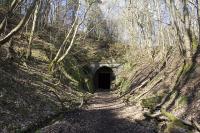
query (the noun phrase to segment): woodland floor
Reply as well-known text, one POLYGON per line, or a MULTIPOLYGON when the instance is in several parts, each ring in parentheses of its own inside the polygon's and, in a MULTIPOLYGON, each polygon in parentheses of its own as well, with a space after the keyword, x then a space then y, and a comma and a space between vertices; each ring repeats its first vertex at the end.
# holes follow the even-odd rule
MULTIPOLYGON (((19 131, 30 133, 30 132, 45 133, 160 133, 163 128, 158 122, 152 119, 146 119, 143 115, 145 111, 139 103, 139 101, 135 101, 135 103, 126 104, 123 98, 119 98, 119 95, 117 91, 96 92, 82 108, 75 109, 70 107, 77 108, 80 104, 80 100, 76 93, 66 85, 59 82, 59 79, 54 77, 48 73, 48 63, 39 59, 34 58, 31 62, 27 62, 24 64, 23 62, 7 63, 1 63, 0 68, 0 132, 7 133, 19 131), (69 109, 63 112, 59 101, 56 96, 57 95, 63 99, 69 99, 65 106, 69 109)), ((199 78, 200 68, 198 64, 194 70, 190 75, 188 82, 182 89, 187 95, 190 101, 182 106, 177 106, 181 108, 172 110, 175 115, 183 119, 193 117, 199 122, 199 109, 200 105, 199 94, 199 86, 200 80, 199 78), (195 86, 188 89, 186 89, 190 86, 195 86)), ((136 78, 133 82, 133 87, 136 87, 139 80, 136 78)), ((157 90, 156 88, 160 89, 163 86, 155 87, 155 91, 152 91, 153 95, 157 90)), ((140 74, 139 79, 144 77, 146 75, 140 74)), ((145 74, 149 72, 142 70, 145 74)), ((182 97, 182 101, 187 98, 182 97)), ((185 131, 180 133, 186 133, 185 131)))
MULTIPOLYGON (((48 70, 49 66, 49 62, 47 54, 45 51, 49 50, 50 45, 40 40, 36 40, 35 42, 38 46, 34 48, 32 61, 25 61, 21 59, 8 62, 0 62, 0 132, 7 133, 19 131, 25 132, 60 133, 155 133, 159 132, 161 133, 164 128, 161 124, 152 119, 146 119, 143 115, 145 111, 140 104, 141 101, 138 100, 128 103, 132 105, 127 105, 123 98, 120 98, 116 91, 96 92, 82 108, 78 108, 81 103, 80 92, 78 92, 69 87, 68 83, 60 81, 60 77, 51 74, 48 70), (66 101, 63 106, 68 110, 63 110, 60 99, 66 101), (47 46, 42 49, 38 49, 39 46, 47 46)), ((175 81, 178 69, 181 66, 179 62, 170 57, 170 65, 161 71, 156 69, 154 73, 154 67, 148 65, 148 67, 144 66, 137 70, 131 84, 132 89, 137 88, 149 78, 154 80, 145 86, 140 88, 130 96, 134 98, 144 92, 149 92, 142 95, 141 100, 150 97, 155 97, 158 91, 165 94, 169 89, 171 84, 175 81), (163 72, 166 76, 165 82, 158 82, 163 75, 163 72), (155 78, 150 78, 152 74, 155 78)), ((177 101, 178 101, 170 111, 175 115, 180 118, 188 120, 193 117, 198 123, 200 119, 200 97, 199 99, 200 93, 200 80, 199 76, 200 72, 200 61, 196 61, 198 62, 193 71, 191 71, 185 84, 181 90, 181 95, 177 101)), ((24 43, 19 41, 20 46, 24 43)))
POLYGON ((131 106, 127 105, 117 98, 117 95, 113 92, 98 92, 94 94, 94 97, 89 100, 87 105, 81 109, 80 109, 65 113, 63 119, 60 120, 55 122, 51 125, 49 125, 38 131, 46 133, 48 132, 55 133, 63 133, 67 132, 74 133, 125 133, 156 133, 157 131, 156 123, 152 121, 145 120, 143 116, 143 111, 141 107, 135 106, 131 106))
POLYGON ((157 132, 158 124, 153 121, 146 120, 143 114, 143 110, 141 106, 133 105, 130 106, 125 104, 122 99, 117 98, 119 96, 115 91, 107 92, 96 92, 93 96, 82 108, 74 109, 70 107, 78 107, 80 104, 80 100, 77 92, 72 90, 68 85, 59 81, 59 77, 55 77, 48 72, 49 62, 45 52, 36 48, 34 48, 33 57, 30 62, 21 59, 10 62, 0 62, 0 128, 0 132, 6 133, 19 132, 26 132, 63 133, 133 133, 152 133, 157 132), (68 110, 63 112, 61 104, 57 97, 58 95, 61 99, 68 100, 64 105, 68 110))

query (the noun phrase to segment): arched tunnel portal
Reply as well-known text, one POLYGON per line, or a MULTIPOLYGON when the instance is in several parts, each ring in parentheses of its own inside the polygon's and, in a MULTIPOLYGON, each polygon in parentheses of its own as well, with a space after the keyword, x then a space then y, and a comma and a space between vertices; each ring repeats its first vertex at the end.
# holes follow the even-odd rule
POLYGON ((103 91, 106 90, 110 90, 111 88, 112 82, 115 78, 115 76, 113 71, 111 67, 103 66, 101 67, 99 67, 96 71, 94 75, 93 80, 95 90, 103 91))

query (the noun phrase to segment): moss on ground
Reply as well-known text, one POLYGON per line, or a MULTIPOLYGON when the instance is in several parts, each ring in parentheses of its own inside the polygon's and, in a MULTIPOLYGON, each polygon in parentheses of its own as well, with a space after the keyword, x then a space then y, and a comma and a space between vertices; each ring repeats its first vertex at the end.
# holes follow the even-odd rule
POLYGON ((186 63, 183 69, 183 74, 186 74, 191 68, 193 64, 191 63, 186 63))
POLYGON ((189 132, 189 127, 186 125, 182 123, 184 122, 181 122, 181 120, 177 118, 177 117, 172 114, 168 112, 163 109, 161 109, 161 113, 168 118, 169 122, 167 125, 167 126, 164 132, 167 133, 169 133, 174 132, 172 131, 178 128, 189 132))
POLYGON ((198 46, 198 39, 194 38, 193 37, 192 46, 193 51, 196 51, 198 46))
POLYGON ((188 104, 189 98, 186 96, 180 96, 178 100, 177 99, 178 103, 178 106, 183 106, 188 104))
POLYGON ((158 103, 160 103, 163 97, 164 96, 161 96, 157 95, 159 96, 154 96, 149 98, 143 99, 142 98, 141 105, 143 108, 147 108, 151 110, 153 110, 158 103))

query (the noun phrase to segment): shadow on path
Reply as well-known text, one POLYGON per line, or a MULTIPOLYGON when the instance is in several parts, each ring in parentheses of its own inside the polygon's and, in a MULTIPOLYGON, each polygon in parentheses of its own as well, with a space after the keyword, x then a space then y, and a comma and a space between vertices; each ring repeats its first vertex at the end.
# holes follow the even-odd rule
POLYGON ((41 132, 62 133, 157 133, 155 125, 151 125, 152 123, 145 120, 143 121, 139 121, 131 122, 125 119, 123 119, 117 118, 115 114, 108 110, 95 110, 91 111, 81 110, 77 110, 77 111, 66 113, 64 117, 64 120, 54 123, 54 124, 49 126, 42 129, 41 132))
POLYGON ((157 133, 157 125, 155 122, 146 120, 142 118, 135 120, 137 119, 133 116, 138 114, 137 113, 137 112, 141 113, 134 107, 135 108, 126 109, 130 107, 126 106, 125 105, 118 100, 119 101, 114 101, 110 100, 110 99, 115 98, 116 98, 114 94, 112 94, 109 92, 103 92, 99 93, 96 93, 94 97, 91 99, 91 103, 87 109, 80 109, 64 113, 64 117, 62 120, 58 121, 53 124, 43 128, 41 131, 43 133, 49 133, 47 132, 56 133, 157 133), (110 101, 111 102, 108 102, 108 98, 110 101), (135 109, 137 110, 132 110, 135 109))

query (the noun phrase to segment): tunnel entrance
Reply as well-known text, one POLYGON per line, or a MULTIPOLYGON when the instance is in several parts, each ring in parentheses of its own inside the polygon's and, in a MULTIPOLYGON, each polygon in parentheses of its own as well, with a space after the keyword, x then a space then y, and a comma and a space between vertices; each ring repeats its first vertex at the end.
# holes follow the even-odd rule
POLYGON ((110 90, 111 88, 112 81, 114 78, 113 79, 114 75, 112 69, 108 67, 103 67, 99 68, 96 72, 94 76, 94 84, 95 90, 103 91, 104 90, 110 90))

